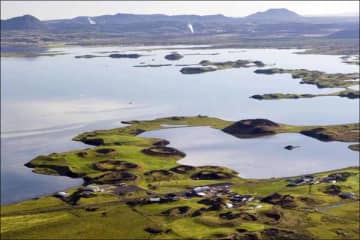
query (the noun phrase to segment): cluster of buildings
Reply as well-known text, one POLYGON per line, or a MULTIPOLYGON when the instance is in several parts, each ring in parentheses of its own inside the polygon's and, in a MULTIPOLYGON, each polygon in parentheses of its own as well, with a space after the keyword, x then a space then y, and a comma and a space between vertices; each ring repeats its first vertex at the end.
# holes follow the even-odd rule
POLYGON ((287 186, 291 187, 305 185, 313 185, 321 183, 329 183, 334 184, 339 181, 346 181, 346 180, 350 175, 350 173, 343 172, 345 173, 336 173, 330 174, 326 177, 320 178, 315 178, 314 176, 310 175, 308 175, 302 176, 296 179, 291 181, 287 186))
MULTIPOLYGON (((94 184, 90 184, 81 189, 81 194, 86 197, 87 195, 91 195, 93 193, 100 192, 104 192, 105 190, 105 189, 98 185, 94 184)), ((64 200, 70 197, 71 195, 72 194, 62 191, 54 193, 54 196, 64 200)))
POLYGON ((185 197, 191 198, 192 197, 218 197, 229 194, 231 191, 231 184, 227 183, 223 183, 221 184, 216 184, 205 186, 199 186, 194 188, 190 191, 185 193, 185 197))
POLYGON ((218 197, 227 196, 227 200, 229 200, 224 204, 228 208, 239 207, 244 205, 248 202, 251 202, 255 200, 255 197, 251 195, 242 195, 235 193, 231 191, 231 184, 225 183, 223 184, 218 184, 206 186, 201 186, 193 188, 190 192, 187 192, 185 196, 188 197, 218 197))

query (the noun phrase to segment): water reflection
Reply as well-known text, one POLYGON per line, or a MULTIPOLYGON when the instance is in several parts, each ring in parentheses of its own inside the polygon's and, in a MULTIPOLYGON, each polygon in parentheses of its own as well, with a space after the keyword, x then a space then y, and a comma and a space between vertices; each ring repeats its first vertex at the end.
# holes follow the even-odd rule
POLYGON ((188 155, 178 163, 196 166, 207 165, 214 165, 227 167, 237 171, 241 177, 250 178, 265 178, 293 176, 336 169, 358 165, 358 152, 350 151, 347 147, 348 143, 330 142, 326 143, 298 134, 282 134, 260 138, 248 139, 242 139, 236 138, 221 131, 208 127, 188 127, 184 128, 174 128, 147 132, 140 135, 144 137, 154 137, 166 139, 170 141, 170 145, 183 151, 188 155), (293 150, 287 150, 283 148, 288 145, 301 146, 293 150))

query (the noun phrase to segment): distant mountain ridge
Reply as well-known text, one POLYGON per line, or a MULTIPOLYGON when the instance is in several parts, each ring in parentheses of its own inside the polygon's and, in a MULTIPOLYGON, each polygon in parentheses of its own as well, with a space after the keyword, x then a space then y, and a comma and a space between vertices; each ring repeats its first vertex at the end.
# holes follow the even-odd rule
POLYGON ((270 9, 263 12, 257 12, 246 17, 244 18, 248 20, 259 21, 276 21, 289 22, 297 20, 302 20, 302 16, 294 12, 284 8, 279 8, 277 9, 270 9))
POLYGON ((220 34, 240 34, 243 36, 264 35, 262 36, 275 34, 276 36, 289 37, 305 35, 331 36, 337 32, 347 31, 331 37, 336 38, 354 38, 358 35, 355 28, 358 27, 358 18, 353 18, 305 17, 287 9, 283 8, 277 8, 255 13, 245 17, 228 17, 220 14, 203 16, 195 15, 135 14, 120 13, 112 15, 92 16, 81 16, 70 19, 63 19, 42 21, 30 15, 26 15, 5 20, 1 20, 1 31, 10 31, 14 30, 29 31, 40 31, 53 34, 78 33, 95 33, 100 36, 105 33, 110 34, 138 36, 143 38, 150 37, 171 36, 189 34, 193 34, 187 24, 191 24, 195 34, 199 35, 220 34))
POLYGON ((46 28, 46 24, 45 24, 37 18, 31 15, 23 15, 25 16, 16 17, 6 20, 1 20, 1 30, 27 30, 42 29, 46 28))

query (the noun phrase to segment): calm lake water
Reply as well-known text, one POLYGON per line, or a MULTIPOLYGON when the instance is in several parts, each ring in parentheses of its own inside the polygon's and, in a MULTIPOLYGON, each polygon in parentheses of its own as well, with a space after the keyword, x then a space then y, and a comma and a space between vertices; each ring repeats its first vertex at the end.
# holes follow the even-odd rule
MULTIPOLYGON (((217 53, 217 55, 187 55, 179 61, 166 61, 163 56, 174 50, 160 50, 155 48, 150 51, 145 51, 141 48, 75 48, 60 49, 68 54, 51 57, 21 58, 1 58, 1 65, 1 174, 2 205, 4 204, 58 191, 82 182, 78 179, 37 175, 23 165, 37 155, 88 147, 83 144, 71 141, 72 137, 82 131, 111 128, 121 126, 120 121, 134 119, 149 119, 174 115, 193 115, 202 114, 232 120, 261 117, 288 124, 333 124, 359 121, 359 101, 335 97, 292 100, 260 101, 248 98, 255 94, 280 92, 289 93, 329 93, 338 89, 319 89, 311 85, 299 84, 299 79, 292 79, 289 74, 271 75, 258 75, 253 73, 256 68, 233 69, 194 75, 184 75, 179 72, 181 67, 174 64, 195 64, 202 60, 221 61, 243 59, 260 60, 272 67, 289 68, 301 68, 324 71, 330 73, 358 72, 358 66, 342 63, 339 56, 307 55, 293 54, 300 50, 245 49, 177 50, 183 54, 210 54, 217 53), (113 59, 109 58, 75 59, 75 55, 89 54, 108 55, 99 52, 116 50, 137 52, 147 55, 137 59, 113 59), (132 66, 142 63, 157 64, 171 63, 173 66, 155 68, 137 68, 132 66)), ((260 151, 262 144, 257 141, 267 141, 267 139, 256 139, 253 144, 236 139, 236 144, 246 147, 247 160, 253 163, 239 170, 241 176, 253 176, 252 172, 261 166, 259 152, 269 156, 274 156, 273 165, 278 163, 275 156, 284 157, 280 154, 290 154, 291 161, 297 161, 299 172, 310 172, 353 165, 353 152, 343 152, 349 161, 341 159, 332 165, 318 165, 310 168, 301 163, 302 156, 312 155, 305 147, 284 153, 283 146, 260 151), (305 155, 300 154, 303 150, 305 155)), ((320 144, 321 151, 315 152, 312 158, 318 161, 332 155, 333 144, 320 144)), ((300 136, 284 134, 273 138, 265 143, 271 146, 280 138, 285 142, 300 136)), ((201 161, 208 164, 213 160, 204 149, 201 161)), ((222 155, 228 147, 226 141, 215 149, 222 155)), ((201 160, 191 160, 192 152, 183 161, 196 164, 201 160)), ((309 146, 312 139, 300 140, 299 145, 309 146)), ((274 171, 274 176, 292 175, 293 171, 287 173, 274 171)))
POLYGON ((219 130, 208 127, 184 127, 180 128, 172 128, 142 133, 141 136, 146 137, 165 138, 170 141, 170 146, 174 147, 186 153, 186 157, 178 162, 182 164, 198 166, 207 165, 224 166, 232 169, 238 172, 241 177, 250 178, 259 178, 286 177, 342 168, 345 166, 354 166, 358 165, 358 152, 350 151, 347 147, 348 143, 332 142, 322 142, 317 140, 300 134, 292 133, 281 134, 259 138, 245 139, 241 139, 234 137, 219 130), (293 150, 287 150, 283 148, 288 145, 299 146, 293 150))

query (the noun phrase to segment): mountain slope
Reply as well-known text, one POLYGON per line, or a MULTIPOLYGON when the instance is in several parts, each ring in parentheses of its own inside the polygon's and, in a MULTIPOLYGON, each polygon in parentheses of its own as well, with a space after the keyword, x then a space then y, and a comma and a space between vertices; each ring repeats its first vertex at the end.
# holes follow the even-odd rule
POLYGON ((30 15, 23 15, 25 16, 16 17, 6 20, 1 20, 1 30, 33 30, 37 29, 37 30, 46 28, 46 24, 45 24, 41 21, 35 17, 30 15))
POLYGON ((245 18, 247 20, 255 21, 260 22, 268 21, 285 22, 297 21, 302 20, 303 17, 294 12, 284 8, 281 8, 277 9, 270 9, 263 12, 258 12, 250 15, 245 18))

